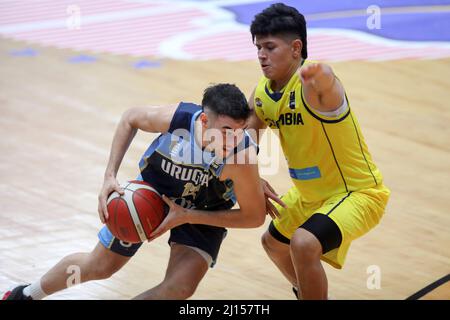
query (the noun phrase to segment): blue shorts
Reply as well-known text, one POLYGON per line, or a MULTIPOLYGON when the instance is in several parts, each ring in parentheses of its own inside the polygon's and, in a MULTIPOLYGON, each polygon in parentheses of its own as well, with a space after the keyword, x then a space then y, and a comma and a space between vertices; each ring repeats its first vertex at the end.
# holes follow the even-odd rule
MULTIPOLYGON (((202 255, 212 268, 216 262, 221 244, 228 231, 224 228, 206 225, 183 224, 170 230, 169 244, 175 243, 185 245, 191 247, 202 255)), ((137 251, 141 247, 142 243, 136 243, 134 244, 125 242, 114 237, 107 227, 105 225, 98 234, 98 238, 104 247, 120 255, 128 257, 132 257, 137 251)))

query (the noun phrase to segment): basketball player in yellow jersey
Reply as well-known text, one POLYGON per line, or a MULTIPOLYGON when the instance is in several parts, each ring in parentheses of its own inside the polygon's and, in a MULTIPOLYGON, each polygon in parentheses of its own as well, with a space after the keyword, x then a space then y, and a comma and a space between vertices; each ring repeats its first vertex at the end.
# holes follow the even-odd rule
POLYGON ((353 240, 365 234, 379 223, 391 192, 384 186, 382 176, 372 159, 356 118, 350 106, 341 83, 327 64, 306 62, 307 54, 306 23, 304 17, 294 8, 281 4, 274 4, 255 16, 251 26, 252 39, 257 48, 259 61, 264 75, 257 85, 250 99, 250 107, 255 110, 250 126, 259 130, 268 127, 279 131, 280 142, 289 167, 289 173, 295 186, 279 199, 273 194, 266 192, 266 196, 278 202, 268 210, 278 211, 279 217, 273 220, 262 238, 263 247, 271 259, 294 287, 297 297, 305 299, 327 299, 327 279, 321 260, 339 269, 343 267, 348 249, 353 240))

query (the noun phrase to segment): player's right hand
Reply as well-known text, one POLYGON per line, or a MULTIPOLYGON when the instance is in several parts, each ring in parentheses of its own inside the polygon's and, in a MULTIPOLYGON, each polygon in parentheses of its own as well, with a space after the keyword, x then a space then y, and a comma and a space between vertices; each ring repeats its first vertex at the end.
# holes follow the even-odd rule
POLYGON ((124 192, 119 183, 115 177, 107 177, 109 178, 105 178, 102 188, 98 197, 98 212, 100 219, 103 224, 107 221, 109 217, 107 209, 107 200, 110 194, 116 191, 117 192, 121 195, 124 195, 124 192))

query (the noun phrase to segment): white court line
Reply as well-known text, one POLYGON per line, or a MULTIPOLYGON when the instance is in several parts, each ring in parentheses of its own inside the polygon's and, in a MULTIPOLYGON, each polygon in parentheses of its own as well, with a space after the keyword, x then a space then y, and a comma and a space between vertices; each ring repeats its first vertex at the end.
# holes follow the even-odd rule
MULTIPOLYGON (((198 10, 205 13, 207 17, 194 19, 189 23, 197 29, 168 37, 159 43, 155 43, 158 47, 156 55, 175 59, 190 60, 199 58, 196 53, 186 51, 185 47, 193 42, 227 32, 236 32, 250 35, 249 26, 236 22, 234 13, 219 6, 227 5, 246 4, 260 2, 260 0, 221 0, 209 2, 189 1, 167 1, 141 0, 126 2, 156 4, 161 6, 142 9, 132 9, 119 12, 112 12, 82 16, 82 25, 95 24, 105 22, 112 22, 125 23, 128 19, 160 16, 165 14, 180 13, 184 10, 198 10)), ((365 44, 385 48, 396 48, 409 50, 425 48, 429 50, 420 55, 425 58, 429 55, 439 55, 450 49, 450 42, 432 41, 405 41, 388 39, 361 31, 345 29, 311 28, 308 31, 309 36, 322 36, 341 38, 361 42, 360 46, 365 44)), ((58 19, 29 23, 24 23, 0 26, 0 33, 13 36, 17 32, 38 31, 53 28, 66 28, 66 19, 58 19)), ((123 52, 123 54, 135 55, 135 52, 123 52)), ((130 50, 137 44, 131 44, 130 50)), ((325 41, 318 46, 328 43, 325 41)), ((215 56, 214 50, 210 53, 215 56)), ((53 45, 58 46, 58 42, 53 45)), ((330 52, 334 51, 330 48, 330 52)))

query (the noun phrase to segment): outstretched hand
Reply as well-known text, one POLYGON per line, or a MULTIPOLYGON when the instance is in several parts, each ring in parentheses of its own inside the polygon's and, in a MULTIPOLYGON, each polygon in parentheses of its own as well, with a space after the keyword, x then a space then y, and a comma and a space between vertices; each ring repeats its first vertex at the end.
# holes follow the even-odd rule
POLYGON ((322 63, 312 63, 302 67, 299 72, 301 80, 304 85, 311 85, 317 92, 321 92, 326 91, 332 88, 335 81, 335 77, 332 70, 330 66, 322 63))
POLYGON ((188 212, 189 210, 177 204, 165 195, 161 195, 163 200, 169 207, 169 211, 167 215, 161 223, 149 236, 148 241, 152 241, 163 234, 167 231, 175 227, 183 224, 188 223, 188 212))
POLYGON ((271 185, 265 180, 261 179, 262 184, 266 202, 266 213, 271 216, 272 220, 280 216, 279 212, 278 211, 274 205, 270 200, 271 199, 283 207, 286 208, 286 204, 278 197, 278 195, 271 185))

